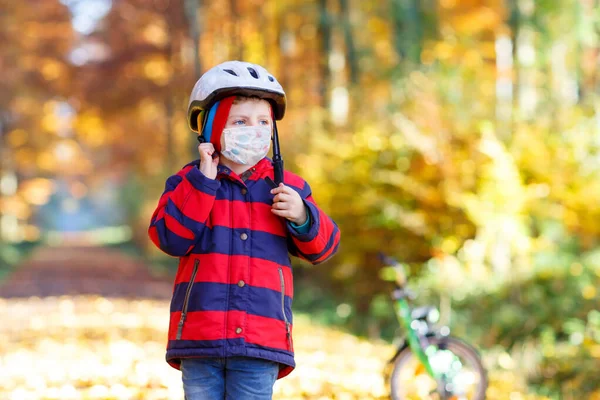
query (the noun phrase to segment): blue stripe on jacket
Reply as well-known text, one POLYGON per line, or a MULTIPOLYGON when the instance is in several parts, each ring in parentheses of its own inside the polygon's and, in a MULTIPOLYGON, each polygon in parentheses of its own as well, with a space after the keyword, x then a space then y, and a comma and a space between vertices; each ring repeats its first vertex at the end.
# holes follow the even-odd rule
POLYGON ((170 255, 185 255, 193 244, 195 240, 181 237, 167 228, 165 219, 161 218, 158 222, 153 223, 153 225, 156 229, 159 239, 161 250, 170 255))
POLYGON ((288 266, 290 263, 285 237, 272 234, 265 232, 241 228, 235 228, 233 229, 221 226, 214 226, 209 233, 205 232, 191 251, 192 254, 198 254, 215 253, 231 255, 243 255, 272 261, 280 265, 288 266), (247 240, 242 240, 242 233, 247 234, 247 240))
POLYGON ((207 357, 246 356, 262 358, 279 362, 294 367, 296 366, 292 352, 267 346, 259 346, 251 343, 247 343, 244 339, 230 338, 231 339, 209 340, 169 340, 167 347, 167 360, 182 357, 207 357))
MULTIPOLYGON (((245 311, 251 314, 285 321, 282 311, 281 298, 281 292, 266 288, 256 287, 248 285, 240 288, 236 285, 208 282, 195 282, 189 296, 187 312, 200 311, 245 311), (227 299, 229 294, 229 308, 227 299)), ((170 309, 171 312, 181 311, 189 283, 183 282, 175 286, 170 309)), ((292 299, 285 295, 284 300, 287 321, 292 322, 292 299)))
POLYGON ((186 228, 192 231, 194 235, 201 234, 206 227, 206 225, 189 217, 182 213, 172 200, 168 198, 167 203, 165 208, 165 212, 169 215, 174 218, 182 225, 186 228))
MULTIPOLYGON (((274 195, 270 193, 271 188, 263 178, 258 180, 246 180, 246 185, 249 189, 249 194, 245 195, 241 192, 242 187, 239 185, 229 180, 219 180, 222 184, 222 190, 217 191, 216 196, 216 200, 223 200, 247 202, 257 202, 265 204, 272 205, 273 201, 274 195)), ((303 189, 290 185, 288 185, 302 195, 303 189)))
POLYGON ((324 249, 320 253, 314 254, 305 254, 299 251, 297 252, 308 260, 312 262, 319 259, 325 254, 330 251, 335 242, 335 247, 333 253, 337 250, 338 245, 339 247, 339 242, 336 243, 336 236, 339 230, 338 226, 335 226, 334 230, 327 243, 324 249))

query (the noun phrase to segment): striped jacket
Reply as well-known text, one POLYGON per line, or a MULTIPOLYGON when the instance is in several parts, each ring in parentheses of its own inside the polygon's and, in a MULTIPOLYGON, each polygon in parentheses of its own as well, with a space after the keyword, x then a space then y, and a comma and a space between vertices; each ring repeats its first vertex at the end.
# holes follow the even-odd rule
POLYGON ((300 234, 284 219, 272 214, 271 209, 273 197, 265 177, 273 178, 273 169, 269 159, 265 158, 240 177, 219 164, 217 178, 213 180, 205 177, 198 168, 199 160, 191 163, 167 180, 165 190, 152 217, 149 233, 151 239, 165 254, 180 257, 170 309, 170 320, 166 358, 168 363, 175 368, 180 369, 181 358, 245 356, 267 359, 280 363, 279 378, 286 376, 295 368, 292 338, 292 317, 293 279, 289 253, 315 264, 323 262, 335 253, 339 245, 340 233, 337 226, 314 202, 309 185, 301 177, 285 171, 284 182, 300 194, 310 214, 311 224, 307 233, 300 234))

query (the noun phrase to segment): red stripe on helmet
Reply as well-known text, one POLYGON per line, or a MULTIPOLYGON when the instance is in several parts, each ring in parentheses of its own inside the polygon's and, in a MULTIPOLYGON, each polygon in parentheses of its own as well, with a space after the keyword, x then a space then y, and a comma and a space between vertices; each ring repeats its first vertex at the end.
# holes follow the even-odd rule
POLYGON ((229 114, 232 105, 236 97, 237 96, 231 96, 225 98, 220 101, 212 124, 211 143, 215 146, 216 151, 221 152, 221 138, 222 132, 225 127, 229 114))

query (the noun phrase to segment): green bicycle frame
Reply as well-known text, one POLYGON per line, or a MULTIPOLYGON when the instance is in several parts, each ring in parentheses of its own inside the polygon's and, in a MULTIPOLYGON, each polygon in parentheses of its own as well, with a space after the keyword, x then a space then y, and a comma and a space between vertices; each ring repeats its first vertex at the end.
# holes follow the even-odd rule
POLYGON ((425 368, 428 374, 433 378, 437 380, 437 376, 434 371, 429 361, 429 357, 421 347, 417 333, 411 326, 412 320, 410 313, 410 307, 405 298, 396 299, 395 305, 396 313, 399 321, 406 331, 406 333, 408 344, 413 353, 425 368))

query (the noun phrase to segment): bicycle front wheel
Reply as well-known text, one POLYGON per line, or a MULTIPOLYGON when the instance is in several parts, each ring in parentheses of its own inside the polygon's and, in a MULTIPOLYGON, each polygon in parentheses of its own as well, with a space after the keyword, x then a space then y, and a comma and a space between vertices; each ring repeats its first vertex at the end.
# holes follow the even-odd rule
POLYGON ((419 400, 423 399, 450 400, 484 400, 487 387, 487 375, 477 351, 471 346, 456 338, 451 337, 439 338, 433 337, 429 339, 430 345, 435 346, 437 351, 430 361, 435 370, 443 372, 441 382, 437 382, 427 372, 425 368, 413 354, 410 348, 403 349, 396 359, 390 378, 390 384, 392 400, 419 400))

